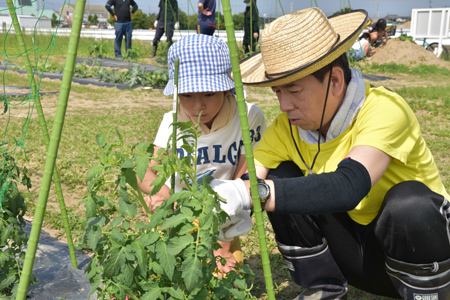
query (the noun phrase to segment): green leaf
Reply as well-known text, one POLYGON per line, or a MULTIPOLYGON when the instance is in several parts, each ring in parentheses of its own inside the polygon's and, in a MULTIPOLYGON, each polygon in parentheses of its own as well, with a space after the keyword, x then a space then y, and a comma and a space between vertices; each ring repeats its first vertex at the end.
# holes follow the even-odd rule
POLYGON ((201 261, 196 257, 192 256, 183 261, 182 266, 181 268, 183 273, 182 276, 185 281, 186 286, 188 290, 194 289, 201 281, 202 276, 203 278, 201 261))
POLYGON ((104 271, 103 276, 107 278, 110 278, 118 274, 121 269, 124 268, 125 264, 125 248, 117 249, 112 250, 111 254, 104 264, 104 271))
POLYGON ((157 231, 152 231, 145 234, 141 235, 138 241, 144 248, 152 244, 153 244, 160 239, 161 236, 159 232, 157 231))
POLYGON ((149 160, 145 157, 136 157, 136 172, 139 179, 141 181, 143 180, 149 166, 149 160))
POLYGON ((4 251, 4 248, 1 252, 0 250, 0 270, 2 269, 1 267, 4 266, 4 263, 10 260, 10 256, 9 256, 8 252, 4 251))
POLYGON ((122 169, 122 174, 125 178, 127 183, 134 189, 137 191, 139 188, 137 183, 136 172, 132 169, 122 169))
POLYGON ((104 168, 103 165, 99 164, 89 170, 86 176, 85 181, 86 182, 90 181, 93 178, 97 176, 102 172, 104 168))
POLYGON ((195 241, 191 234, 187 234, 185 235, 180 237, 176 236, 170 239, 169 242, 168 253, 173 255, 177 255, 179 253, 185 248, 195 241))
POLYGON ((110 226, 110 228, 114 228, 118 226, 122 221, 123 220, 123 216, 119 216, 115 218, 114 218, 110 224, 109 228, 110 226))
POLYGON ((120 247, 125 245, 124 236, 121 232, 119 228, 114 228, 111 232, 110 238, 111 238, 112 245, 115 247, 120 247))
POLYGON ((142 244, 137 241, 134 241, 131 245, 132 248, 134 252, 134 254, 137 260, 137 269, 141 276, 145 278, 148 268, 148 262, 146 253, 145 249, 142 244))
POLYGON ((99 226, 92 226, 94 227, 89 227, 88 230, 87 235, 88 245, 91 249, 95 251, 96 250, 99 239, 102 233, 102 228, 99 226))
POLYGON ((152 300, 159 299, 161 296, 161 288, 157 285, 155 283, 155 287, 153 287, 147 292, 140 297, 140 300, 152 300))
POLYGON ((10 269, 6 275, 5 277, 5 274, 2 274, 2 278, 0 278, 0 291, 4 290, 7 286, 8 287, 15 282, 17 278, 16 275, 15 269, 10 269))
POLYGON ((102 134, 97 134, 96 137, 97 143, 102 149, 106 143, 107 138, 105 134, 101 133, 102 134))
POLYGON ((86 210, 86 219, 89 219, 96 216, 97 212, 97 205, 93 198, 92 197, 88 197, 85 204, 86 210))
POLYGON ((156 246, 157 259, 158 259, 160 263, 164 270, 164 272, 171 281, 173 279, 172 278, 176 264, 176 260, 174 256, 170 254, 169 255, 167 244, 163 241, 159 241, 156 246))
POLYGON ((134 168, 134 166, 131 159, 130 158, 126 158, 122 165, 121 164, 121 169, 130 169, 134 168))
MULTIPOLYGON (((183 292, 183 290, 178 286, 174 286, 168 289, 168 293, 175 299, 181 299, 179 300, 185 299, 183 292)), ((208 298, 204 298, 202 299, 206 299, 208 298)))
POLYGON ((119 200, 119 205, 118 210, 121 214, 125 216, 130 216, 132 219, 137 213, 137 209, 136 204, 132 203, 126 203, 121 197, 119 200))
POLYGON ((123 138, 119 131, 117 127, 116 126, 115 130, 117 137, 118 135, 119 140, 121 143, 122 145, 123 141, 123 138))
POLYGON ((176 227, 178 225, 183 223, 184 222, 188 222, 193 221, 193 218, 189 216, 182 214, 176 214, 178 215, 174 215, 165 219, 160 229, 160 230, 164 230, 170 228, 176 227))

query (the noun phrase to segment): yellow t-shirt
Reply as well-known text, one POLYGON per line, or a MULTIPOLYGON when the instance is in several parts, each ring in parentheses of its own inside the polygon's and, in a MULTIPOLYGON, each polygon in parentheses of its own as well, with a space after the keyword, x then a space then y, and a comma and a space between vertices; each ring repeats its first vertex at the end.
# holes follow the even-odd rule
MULTIPOLYGON (((364 225, 369 224, 376 216, 380 208, 385 195, 390 188, 396 184, 404 181, 413 180, 423 182, 433 191, 442 195, 449 200, 450 198, 441 181, 435 161, 422 136, 419 125, 412 111, 406 102, 397 94, 389 91, 382 87, 372 88, 366 84, 366 99, 356 119, 348 129, 335 139, 320 145, 321 150, 312 171, 317 174, 335 171, 340 161, 344 159, 352 148, 359 145, 371 146, 381 150, 393 158, 385 173, 356 208, 348 213, 353 220, 364 225)), ((297 152, 290 133, 289 122, 286 114, 282 113, 275 120, 272 125, 268 127, 254 153, 256 164, 274 170, 282 161, 294 161, 307 175, 306 168, 297 152)), ((318 149, 317 144, 308 144, 300 140, 297 127, 292 127, 295 140, 306 163, 310 166, 318 149)))

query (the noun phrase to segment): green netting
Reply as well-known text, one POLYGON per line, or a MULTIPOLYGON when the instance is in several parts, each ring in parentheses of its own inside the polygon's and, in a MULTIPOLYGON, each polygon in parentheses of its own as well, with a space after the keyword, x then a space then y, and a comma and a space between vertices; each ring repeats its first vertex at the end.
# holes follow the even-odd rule
MULTIPOLYGON (((39 95, 41 78, 37 71, 39 68, 44 69, 55 45, 57 30, 50 37, 46 43, 42 43, 38 37, 39 33, 37 28, 38 22, 42 19, 45 3, 42 10, 38 11, 37 20, 33 28, 27 28, 30 34, 23 33, 24 43, 22 46, 18 38, 19 33, 17 33, 13 23, 6 27, 2 27, 0 35, 2 46, 0 49, 0 59, 2 62, 2 82, 0 100, 3 108, 0 119, 0 125, 3 129, 0 145, 0 159, 1 169, 0 210, 13 175, 14 166, 23 165, 25 160, 27 160, 25 143, 28 127, 35 108, 36 99, 39 95), (28 82, 26 85, 30 91, 28 95, 22 96, 14 95, 14 89, 15 85, 8 77, 7 70, 13 64, 25 64, 28 75, 28 82), (7 164, 7 157, 12 158, 14 162, 12 166, 7 164), (20 110, 21 117, 17 118, 15 112, 20 110), (15 126, 10 125, 13 116, 15 126), (30 38, 32 43, 25 44, 30 38)), ((10 9, 0 9, 0 14, 5 15, 10 15, 13 21, 23 8, 17 1, 8 0, 7 2, 10 9)), ((31 4, 36 4, 36 1, 32 1, 31 4)))

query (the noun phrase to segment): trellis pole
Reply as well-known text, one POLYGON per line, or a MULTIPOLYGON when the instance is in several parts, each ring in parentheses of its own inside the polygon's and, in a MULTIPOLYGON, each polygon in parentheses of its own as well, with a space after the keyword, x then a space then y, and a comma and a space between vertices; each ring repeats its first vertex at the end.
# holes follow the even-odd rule
MULTIPOLYGON (((173 123, 177 122, 178 102, 178 85, 179 69, 180 61, 179 57, 176 57, 174 61, 174 84, 173 105, 173 123)), ((177 131, 177 127, 174 125, 172 125, 173 129, 172 142, 172 154, 175 158, 177 155, 177 142, 176 144, 177 136, 176 138, 177 131)), ((172 174, 171 179, 171 190, 173 194, 175 190, 175 174, 172 174)))
POLYGON ((25 300, 27 294, 31 273, 33 266, 36 252, 45 212, 53 171, 55 167, 56 158, 60 141, 71 85, 79 42, 83 16, 86 0, 78 0, 75 5, 75 11, 73 19, 73 25, 71 31, 65 65, 54 123, 51 134, 44 171, 33 223, 31 230, 30 236, 18 289, 16 300, 25 300))
POLYGON ((230 49, 230 55, 235 86, 238 106, 246 158, 251 185, 251 191, 254 211, 261 255, 267 294, 269 300, 275 300, 274 290, 270 266, 270 262, 267 247, 262 212, 257 184, 256 170, 255 168, 253 152, 251 144, 247 114, 244 96, 243 87, 239 64, 238 50, 236 42, 231 10, 230 1, 228 0, 222 0, 223 9, 225 21, 225 26, 227 34, 228 45, 230 49))
MULTIPOLYGON (((14 28, 19 48, 23 55, 25 66, 30 83, 32 94, 35 99, 35 103, 39 122, 44 138, 44 143, 47 150, 49 145, 49 137, 48 130, 39 95, 37 90, 31 65, 23 36, 17 17, 12 0, 7 0, 7 4, 9 9, 14 28)), ((65 230, 71 260, 73 268, 78 268, 72 237, 65 204, 59 177, 56 166, 55 166, 53 178, 54 179, 55 187, 63 221, 63 225, 65 230)))

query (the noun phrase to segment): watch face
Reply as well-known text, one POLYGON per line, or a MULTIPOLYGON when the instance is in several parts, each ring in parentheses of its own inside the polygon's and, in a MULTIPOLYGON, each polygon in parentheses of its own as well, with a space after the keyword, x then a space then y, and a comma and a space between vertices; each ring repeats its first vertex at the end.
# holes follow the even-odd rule
POLYGON ((270 193, 270 191, 268 185, 264 183, 259 183, 258 186, 259 194, 261 199, 264 199, 268 197, 270 193))

